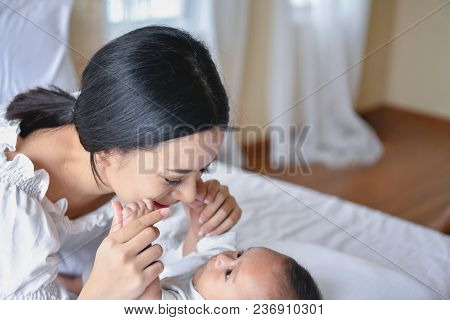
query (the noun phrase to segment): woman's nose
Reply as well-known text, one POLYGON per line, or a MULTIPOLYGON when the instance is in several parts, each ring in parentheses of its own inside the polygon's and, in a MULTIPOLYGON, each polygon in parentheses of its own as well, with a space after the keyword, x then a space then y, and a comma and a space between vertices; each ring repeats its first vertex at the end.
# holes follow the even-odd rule
POLYGON ((184 180, 183 183, 176 187, 172 192, 172 193, 171 197, 182 202, 186 203, 190 203, 194 202, 196 198, 197 192, 196 178, 194 174, 184 180))

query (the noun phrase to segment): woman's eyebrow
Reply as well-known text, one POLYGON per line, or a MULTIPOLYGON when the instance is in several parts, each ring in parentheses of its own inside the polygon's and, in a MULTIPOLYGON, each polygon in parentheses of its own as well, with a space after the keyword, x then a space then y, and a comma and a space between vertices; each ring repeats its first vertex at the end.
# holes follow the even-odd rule
MULTIPOLYGON (((186 174, 191 172, 195 170, 191 169, 168 169, 166 168, 165 170, 174 172, 182 174, 186 174)), ((203 168, 204 169, 211 165, 213 162, 217 160, 217 155, 210 163, 203 168)))

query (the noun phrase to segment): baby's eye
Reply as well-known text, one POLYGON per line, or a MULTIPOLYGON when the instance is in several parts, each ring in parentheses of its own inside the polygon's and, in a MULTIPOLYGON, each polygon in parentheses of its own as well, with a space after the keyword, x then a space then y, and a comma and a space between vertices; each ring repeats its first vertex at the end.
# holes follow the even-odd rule
POLYGON ((244 250, 242 250, 238 252, 237 256, 238 258, 243 254, 244 250))
POLYGON ((227 270, 225 273, 225 278, 228 279, 232 272, 232 270, 227 270))
POLYGON ((179 180, 172 180, 165 178, 163 179, 170 185, 178 185, 183 181, 179 180))

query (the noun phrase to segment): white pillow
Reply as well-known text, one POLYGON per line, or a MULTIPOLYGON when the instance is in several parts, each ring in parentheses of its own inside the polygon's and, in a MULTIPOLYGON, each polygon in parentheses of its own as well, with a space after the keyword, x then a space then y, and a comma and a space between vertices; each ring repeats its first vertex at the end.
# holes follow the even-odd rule
POLYGON ((0 62, 1 66, 0 79, 0 104, 10 102, 17 94, 38 86, 47 86, 53 84, 69 92, 77 88, 75 71, 67 46, 69 35, 68 31, 73 0, 1 0, 0 5, 0 28, 1 32, 0 43, 0 62))
POLYGON ((394 299, 442 299, 439 295, 416 279, 411 276, 407 273, 400 270, 394 271, 365 260, 323 247, 318 245, 288 241, 276 241, 270 243, 254 245, 269 248, 294 258, 301 265, 308 270, 315 280, 321 290, 324 299, 381 299, 385 300, 394 299))

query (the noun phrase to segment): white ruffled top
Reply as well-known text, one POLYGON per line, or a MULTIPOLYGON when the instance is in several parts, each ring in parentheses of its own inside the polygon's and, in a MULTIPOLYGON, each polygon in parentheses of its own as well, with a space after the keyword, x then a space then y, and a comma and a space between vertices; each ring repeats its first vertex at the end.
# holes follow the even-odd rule
POLYGON ((0 299, 69 299, 75 297, 55 283, 58 272, 75 275, 81 275, 86 266, 90 266, 95 257, 96 250, 101 242, 108 233, 112 218, 112 208, 110 202, 95 210, 79 218, 71 220, 65 215, 68 205, 67 198, 62 198, 55 202, 50 201, 46 196, 49 185, 49 175, 45 169, 34 170, 34 166, 31 160, 23 154, 18 154, 9 162, 5 154, 6 148, 15 152, 17 137, 20 132, 20 120, 7 121, 4 117, 4 111, 0 111, 0 265, 0 299))

